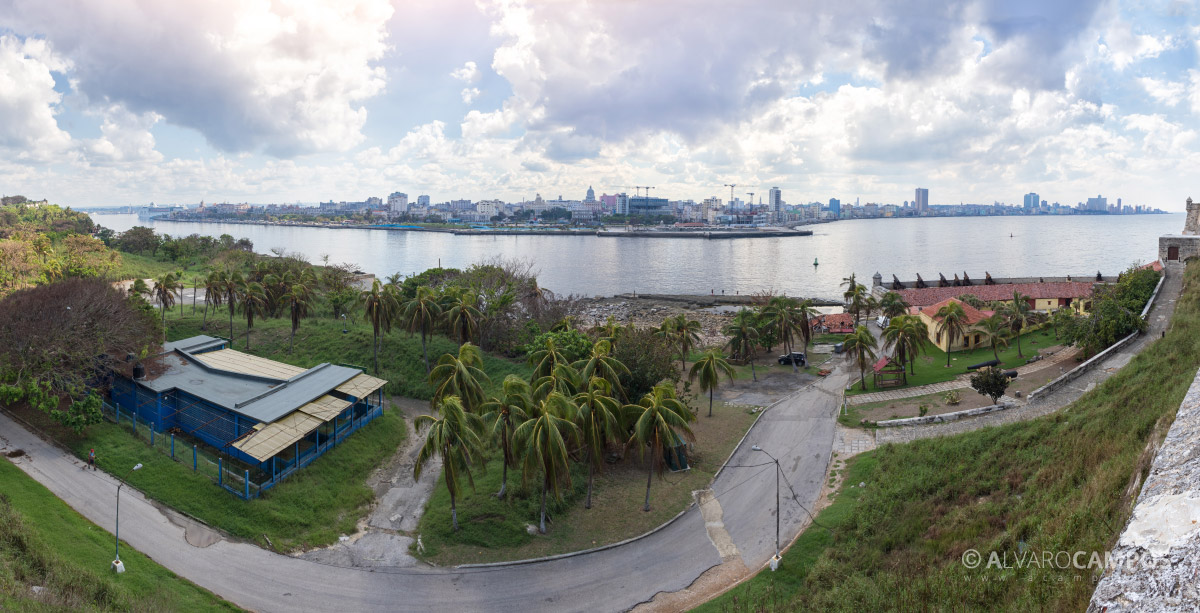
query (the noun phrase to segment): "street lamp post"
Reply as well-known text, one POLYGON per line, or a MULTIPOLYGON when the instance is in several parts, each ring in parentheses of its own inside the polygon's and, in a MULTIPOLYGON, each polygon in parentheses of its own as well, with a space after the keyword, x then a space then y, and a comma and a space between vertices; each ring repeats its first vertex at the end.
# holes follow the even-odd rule
POLYGON ((781 560, 780 551, 780 523, 781 519, 780 508, 780 481, 781 467, 778 460, 768 452, 756 444, 751 447, 752 450, 761 452, 767 455, 774 463, 776 468, 776 555, 771 559, 770 566, 772 572, 776 570, 781 560))
POLYGON ((347 314, 343 313, 341 315, 341 319, 343 323, 343 334, 347 334, 346 321, 346 315, 347 314))
POLYGON ((116 518, 114 535, 115 537, 115 558, 111 566, 114 571, 121 574, 125 571, 124 566, 119 557, 119 497, 121 488, 131 472, 136 471, 141 469, 143 465, 138 463, 132 467, 120 481, 117 489, 116 502, 116 518))

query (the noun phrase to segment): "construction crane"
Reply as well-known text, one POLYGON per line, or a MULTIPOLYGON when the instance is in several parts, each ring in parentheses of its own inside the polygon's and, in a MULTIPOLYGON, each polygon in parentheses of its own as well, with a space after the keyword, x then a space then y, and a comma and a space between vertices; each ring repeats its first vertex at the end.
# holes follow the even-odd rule
POLYGON ((650 194, 650 190, 657 188, 654 186, 642 186, 642 188, 646 190, 646 197, 649 198, 650 194))
POLYGON ((754 204, 753 200, 754 192, 747 192, 748 197, 749 195, 749 200, 748 202, 751 209, 753 209, 754 204))
POLYGON ((734 188, 735 188, 737 184, 724 184, 725 187, 729 187, 730 189, 730 202, 729 200, 730 205, 732 205, 734 198, 734 188))

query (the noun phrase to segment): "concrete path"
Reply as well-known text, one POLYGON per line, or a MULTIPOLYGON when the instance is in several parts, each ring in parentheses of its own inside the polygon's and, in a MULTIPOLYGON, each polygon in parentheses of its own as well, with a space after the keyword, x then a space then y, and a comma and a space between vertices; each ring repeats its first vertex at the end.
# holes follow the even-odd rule
POLYGON ((924 438, 957 434, 987 427, 1028 420, 1055 412, 1068 405, 1115 373, 1151 343, 1160 338, 1169 323, 1182 288, 1183 266, 1168 268, 1168 275, 1153 306, 1147 316, 1148 328, 1145 333, 1069 384, 1039 399, 1034 403, 1024 403, 1013 409, 943 424, 889 428, 882 428, 875 431, 876 443, 880 445, 893 442, 899 443, 924 438))
MULTIPOLYGON (((551 561, 487 568, 358 568, 330 565, 269 552, 253 545, 230 540, 149 501, 136 490, 125 489, 122 499, 123 534, 127 543, 178 574, 245 608, 260 611, 427 611, 435 609, 461 611, 624 611, 660 593, 683 590, 726 559, 756 570, 775 553, 775 466, 765 454, 750 449, 755 443, 777 458, 783 475, 782 538, 786 543, 810 522, 809 513, 820 493, 834 441, 834 417, 848 376, 841 369, 766 411, 713 484, 706 500, 710 520, 719 503, 719 531, 695 505, 674 522, 650 536, 612 549, 551 561)), ((94 523, 104 527, 113 526, 116 480, 107 474, 81 470, 78 460, 0 414, 0 451, 24 450, 14 463, 94 523)))
MULTIPOLYGON (((949 381, 920 386, 860 394, 847 397, 847 403, 851 405, 859 405, 884 401, 891 401, 937 393, 942 393, 956 389, 970 389, 969 374, 963 374, 949 381)), ((1063 362, 1073 358, 1074 352, 1068 349, 1064 349, 1056 352, 1048 358, 1019 366, 1015 369, 1019 376, 1063 362)))

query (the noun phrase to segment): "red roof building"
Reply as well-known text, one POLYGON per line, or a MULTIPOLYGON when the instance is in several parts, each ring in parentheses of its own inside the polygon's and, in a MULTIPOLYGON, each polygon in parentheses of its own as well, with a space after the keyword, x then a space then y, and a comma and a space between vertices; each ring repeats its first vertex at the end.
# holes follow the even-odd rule
POLYGON ((1078 310, 1086 310, 1093 293, 1093 282, 1049 282, 926 288, 894 290, 911 306, 924 307, 931 306, 962 295, 972 295, 985 302, 998 301, 1011 301, 1015 291, 1028 297, 1032 309, 1042 311, 1051 311, 1064 306, 1074 306, 1078 310))

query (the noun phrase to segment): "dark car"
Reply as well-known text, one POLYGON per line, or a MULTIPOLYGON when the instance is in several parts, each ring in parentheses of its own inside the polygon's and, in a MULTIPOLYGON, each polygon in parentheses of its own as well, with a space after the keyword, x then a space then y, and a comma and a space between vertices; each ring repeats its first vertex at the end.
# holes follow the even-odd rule
POLYGON ((778 363, 781 365, 789 365, 794 364, 798 366, 806 366, 806 355, 802 352, 793 352, 783 355, 778 358, 778 363))

